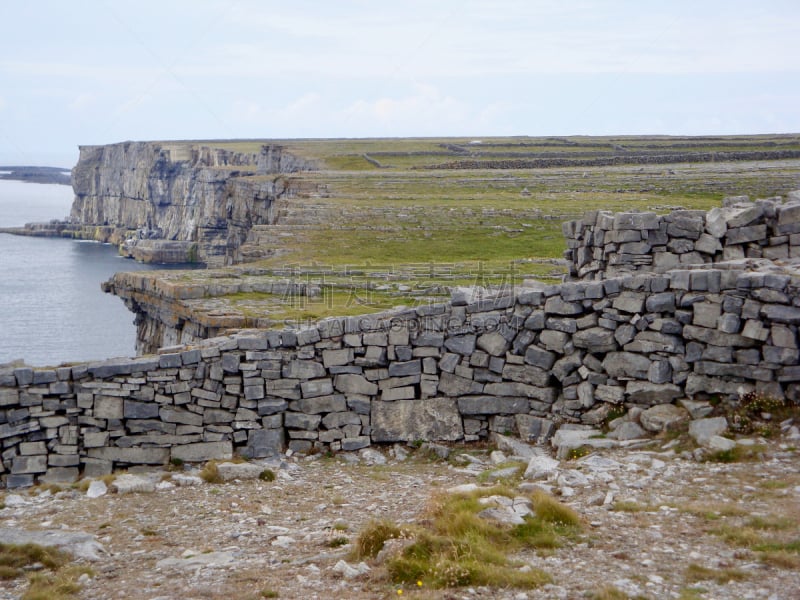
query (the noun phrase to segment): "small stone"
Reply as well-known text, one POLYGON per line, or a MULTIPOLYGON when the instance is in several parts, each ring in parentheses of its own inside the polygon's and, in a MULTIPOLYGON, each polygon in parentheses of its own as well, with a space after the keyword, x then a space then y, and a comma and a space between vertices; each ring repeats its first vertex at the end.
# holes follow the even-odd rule
POLYGON ((85 495, 89 498, 97 498, 102 496, 106 494, 108 490, 106 484, 101 480, 93 480, 90 484, 85 495))
POLYGON ((631 421, 624 421, 606 436, 619 441, 625 441, 635 439, 647 438, 648 434, 643 428, 636 423, 631 421))
POLYGON ((271 543, 271 545, 276 547, 287 548, 295 544, 296 540, 292 537, 283 535, 278 535, 271 543))
POLYGON ((363 562, 362 562, 357 565, 353 566, 343 560, 339 560, 331 569, 333 572, 341 574, 344 579, 353 579, 369 572, 371 568, 363 562))
POLYGON ((530 460, 524 474, 524 478, 533 480, 538 479, 544 479, 557 472, 560 462, 557 460, 548 456, 541 455, 543 456, 533 456, 530 460))
POLYGON ((360 458, 368 465, 385 465, 387 461, 386 457, 379 451, 375 449, 371 448, 364 448, 359 451, 360 458))
POLYGON ((702 446, 706 445, 712 436, 719 435, 727 430, 727 421, 725 417, 715 417, 711 418, 698 419, 690 422, 689 429, 689 434, 698 444, 702 446))
POLYGON ((490 453, 490 462, 495 465, 502 464, 508 460, 505 454, 502 451, 496 450, 490 453))

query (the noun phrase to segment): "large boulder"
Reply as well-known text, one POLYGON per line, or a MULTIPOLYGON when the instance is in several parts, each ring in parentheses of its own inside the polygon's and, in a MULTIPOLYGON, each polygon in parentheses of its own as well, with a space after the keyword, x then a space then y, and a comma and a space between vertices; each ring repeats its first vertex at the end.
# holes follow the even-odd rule
POLYGON ((434 441, 455 441, 463 438, 464 433, 455 398, 431 398, 422 400, 374 401, 371 405, 372 442, 389 442, 425 440, 434 441))

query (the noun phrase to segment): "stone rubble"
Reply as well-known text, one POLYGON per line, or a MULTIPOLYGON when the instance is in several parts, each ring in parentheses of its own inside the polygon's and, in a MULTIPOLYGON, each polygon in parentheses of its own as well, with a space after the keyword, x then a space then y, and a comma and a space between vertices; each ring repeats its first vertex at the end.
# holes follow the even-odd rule
MULTIPOLYGON (((371 518, 385 518, 398 523, 415 523, 424 518, 424 506, 438 493, 467 493, 492 484, 478 482, 495 469, 490 450, 454 450, 450 463, 409 447, 403 462, 382 453, 385 464, 350 453, 351 460, 293 457, 277 462, 256 461, 251 465, 287 473, 271 482, 250 479, 221 484, 177 485, 152 491, 92 497, 74 490, 41 492, 30 497, 6 494, 0 514, 0 539, 7 541, 11 532, 48 544, 58 542, 41 537, 53 534, 92 545, 94 556, 83 554, 82 560, 91 560, 95 576, 83 579, 82 600, 121 597, 132 599, 249 597, 269 588, 285 599, 343 597, 364 600, 396 594, 379 576, 373 577, 390 553, 400 551, 409 540, 394 540, 377 560, 356 564, 347 557, 350 543, 371 518), (348 545, 331 547, 335 538, 344 538, 348 545), (203 537, 197 537, 197 521, 203 521, 203 537), (458 468, 466 461, 474 470, 458 468), (45 525, 50 533, 35 531, 45 525)), ((769 442, 755 438, 740 439, 765 445, 764 458, 756 463, 697 463, 688 452, 676 453, 661 440, 646 449, 605 448, 575 460, 556 460, 538 448, 526 464, 542 466, 535 480, 511 478, 521 491, 547 488, 580 514, 588 535, 546 553, 523 551, 513 558, 550 574, 554 582, 529 591, 461 587, 441 594, 429 589, 426 598, 491 598, 503 600, 585 597, 609 584, 630 595, 653 599, 675 597, 692 585, 707 589, 706 596, 721 600, 744 598, 785 598, 785 592, 800 587, 797 571, 761 564, 753 553, 729 545, 714 531, 721 525, 734 527, 755 516, 783 515, 800 501, 800 482, 796 469, 796 453, 780 440, 769 442), (733 568, 748 574, 744 580, 719 583, 708 580, 693 584, 685 578, 690 564, 714 569, 733 568), (640 506, 632 512, 614 506, 640 506)), ((510 524, 519 523, 534 507, 529 497, 491 496, 483 499, 483 517, 510 524)), ((199 478, 195 469, 180 472, 153 471, 141 474, 151 479, 199 478)), ((0 591, 1 600, 17 599, 23 587, 0 591)))

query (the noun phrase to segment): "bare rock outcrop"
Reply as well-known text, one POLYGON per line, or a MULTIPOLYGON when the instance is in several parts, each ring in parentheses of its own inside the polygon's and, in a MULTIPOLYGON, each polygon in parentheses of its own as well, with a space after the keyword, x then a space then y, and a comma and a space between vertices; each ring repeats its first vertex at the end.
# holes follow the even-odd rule
POLYGON ((276 220, 275 201, 293 194, 291 174, 312 168, 312 164, 286 152, 280 146, 264 145, 258 153, 245 153, 188 143, 125 142, 111 145, 80 147, 80 159, 71 173, 75 198, 71 212, 71 221, 84 229, 95 228, 95 236, 121 245, 123 252, 140 261, 169 263, 202 262, 214 266, 232 264, 240 259, 238 249, 253 226, 273 224, 276 220))

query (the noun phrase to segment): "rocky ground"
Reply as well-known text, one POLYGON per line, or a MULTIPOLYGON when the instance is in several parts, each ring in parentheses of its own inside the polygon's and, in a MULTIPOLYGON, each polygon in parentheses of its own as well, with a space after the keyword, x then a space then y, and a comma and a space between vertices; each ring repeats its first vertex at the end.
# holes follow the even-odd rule
MULTIPOLYGON (((345 598, 360 599, 397 597, 400 591, 381 575, 381 564, 367 563, 368 570, 347 556, 351 542, 370 519, 385 518, 401 523, 419 521, 430 499, 457 484, 491 485, 491 480, 510 475, 506 468, 517 466, 512 483, 522 488, 545 487, 580 514, 585 523, 581 538, 549 553, 528 552, 515 558, 549 573, 553 582, 538 590, 468 589, 435 590, 405 586, 404 598, 637 598, 800 598, 800 566, 796 547, 800 531, 800 472, 793 442, 784 437, 772 441, 756 440, 756 460, 729 463, 699 462, 673 442, 662 440, 646 446, 598 450, 580 458, 551 459, 549 450, 501 440, 501 451, 479 446, 450 447, 446 461, 435 454, 444 447, 370 449, 334 457, 288 457, 268 463, 220 467, 219 474, 231 481, 213 484, 200 480, 196 471, 138 473, 117 478, 107 491, 99 480, 86 489, 7 491, 0 504, 0 541, 9 541, 21 532, 90 533, 72 551, 87 558, 95 575, 83 578, 82 599, 166 600, 171 599, 345 598), (778 544, 794 541, 794 551, 764 555, 746 534, 778 544), (267 465, 277 476, 272 482, 257 478, 267 465), (611 595, 610 585, 622 595, 611 595)), ((18 599, 25 588, 24 580, 0 582, 0 600, 18 599)))

